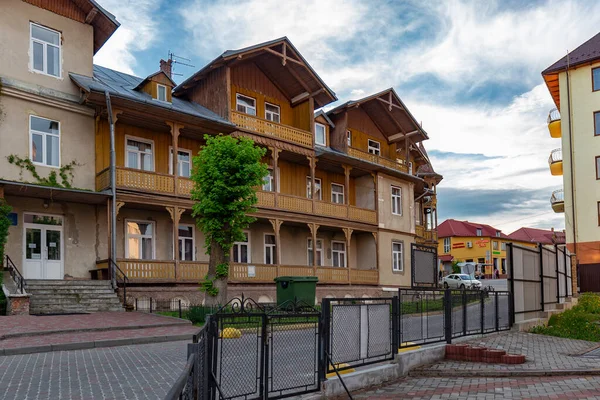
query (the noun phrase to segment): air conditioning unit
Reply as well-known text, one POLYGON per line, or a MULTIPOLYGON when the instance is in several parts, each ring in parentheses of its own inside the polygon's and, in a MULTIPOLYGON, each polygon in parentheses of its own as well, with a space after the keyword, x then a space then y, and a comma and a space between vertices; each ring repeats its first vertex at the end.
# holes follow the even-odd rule
POLYGON ((467 247, 468 248, 472 248, 473 246, 471 241, 469 241, 466 243, 467 247))

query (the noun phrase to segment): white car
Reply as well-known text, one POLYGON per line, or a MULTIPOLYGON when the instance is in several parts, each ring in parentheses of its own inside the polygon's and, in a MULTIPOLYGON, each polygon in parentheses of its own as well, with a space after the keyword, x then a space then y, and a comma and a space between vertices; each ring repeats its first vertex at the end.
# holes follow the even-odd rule
POLYGON ((444 288, 459 289, 481 289, 482 285, 480 281, 477 280, 469 275, 465 274, 452 274, 443 278, 442 280, 444 288))

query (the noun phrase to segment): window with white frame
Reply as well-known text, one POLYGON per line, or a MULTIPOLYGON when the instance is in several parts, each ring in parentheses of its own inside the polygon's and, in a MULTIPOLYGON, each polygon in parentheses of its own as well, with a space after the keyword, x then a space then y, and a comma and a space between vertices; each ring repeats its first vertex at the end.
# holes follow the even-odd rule
POLYGON ((255 116, 256 114, 256 100, 250 97, 245 96, 240 94, 236 94, 236 108, 238 112, 240 112, 255 116))
POLYGON ((391 190, 392 214, 397 215, 402 215, 402 192, 400 187, 391 186, 391 190))
POLYGON ((493 250, 498 250, 498 242, 496 241, 494 241, 492 242, 493 246, 493 250))
POLYGON ((342 268, 346 267, 346 245, 344 242, 336 241, 332 241, 332 262, 334 267, 342 267, 342 268))
POLYGON ((380 143, 376 141, 369 139, 368 140, 368 153, 373 154, 379 156, 380 154, 380 143))
POLYGON ((478 228, 477 227, 476 234, 478 236, 482 236, 482 229, 478 228))
POLYGON ((276 247, 276 242, 274 234, 264 234, 264 264, 277 264, 276 247))
MULTIPOLYGON (((322 200, 321 183, 321 179, 319 178, 315 178, 315 199, 320 200, 322 200)), ((312 198, 311 193, 312 195, 312 180, 310 176, 307 176, 307 198, 312 198)))
POLYGON ((262 190, 265 191, 274 191, 274 174, 272 169, 268 169, 268 173, 263 179, 263 183, 262 190))
POLYGON ((157 100, 165 102, 167 102, 167 88, 166 86, 161 84, 157 84, 157 100))
MULTIPOLYGON (((178 176, 185 177, 189 178, 191 176, 192 162, 191 163, 192 158, 190 150, 182 149, 178 149, 178 158, 177 162, 178 176)), ((172 161, 173 154, 173 150, 170 146, 169 169, 169 173, 173 175, 173 159, 172 161)))
POLYGON ((501 232, 500 231, 496 231, 496 237, 501 237, 501 232))
POLYGON ((60 167, 60 122, 30 115, 30 157, 33 163, 54 167, 60 167))
POLYGON ((308 255, 308 265, 322 266, 323 254, 323 243, 322 239, 317 239, 316 242, 317 243, 316 250, 316 263, 313 263, 313 252, 312 239, 309 238, 307 243, 308 255))
POLYGON ((126 258, 133 259, 151 260, 155 258, 154 255, 154 222, 150 221, 140 221, 126 220, 126 243, 125 247, 126 253, 126 258))
POLYGON ((403 243, 401 242, 393 241, 392 244, 392 268, 394 272, 402 272, 403 270, 403 243))
POLYGON ((194 261, 195 252, 194 233, 194 226, 190 225, 180 224, 178 230, 179 252, 179 259, 186 261, 194 261))
POLYGON ((147 171, 154 171, 153 150, 153 142, 138 138, 126 138, 126 167, 136 169, 147 171))
POLYGON ((56 77, 61 77, 61 42, 60 33, 51 29, 32 23, 30 23, 30 47, 31 67, 34 71, 56 77))
POLYGON ((451 247, 451 239, 450 237, 446 237, 445 239, 444 237, 443 243, 444 249, 444 253, 450 253, 451 247))
POLYGON ((321 145, 325 146, 326 144, 326 129, 325 125, 319 123, 315 123, 315 143, 321 145))
POLYGON ((265 103, 265 119, 276 123, 280 123, 280 107, 269 103, 265 103))
POLYGON ((352 134, 350 130, 347 130, 346 134, 347 138, 347 145, 350 146, 352 145, 352 134))
POLYGON ((501 245, 501 251, 506 251, 506 242, 502 242, 501 245))
POLYGON ((239 242, 235 242, 233 246, 233 261, 236 263, 251 263, 250 258, 251 260, 249 249, 250 249, 249 236, 248 232, 244 232, 245 240, 239 242))
POLYGON ((344 204, 344 186, 339 184, 333 183, 331 185, 331 199, 332 203, 343 204, 344 204))

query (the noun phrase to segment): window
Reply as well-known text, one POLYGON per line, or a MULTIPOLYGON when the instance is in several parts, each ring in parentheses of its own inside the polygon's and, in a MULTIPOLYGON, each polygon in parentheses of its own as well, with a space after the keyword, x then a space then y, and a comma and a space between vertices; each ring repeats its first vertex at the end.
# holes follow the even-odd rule
POLYGON ((501 232, 500 231, 496 231, 496 237, 501 237, 501 232))
POLYGON ((444 249, 444 253, 449 253, 451 249, 451 239, 450 237, 446 237, 445 239, 444 237, 444 243, 443 241, 444 249))
POLYGON ((592 81, 593 91, 597 91, 600 90, 600 67, 596 68, 593 68, 592 71, 592 81))
POLYGON ((599 180, 600 180, 600 156, 596 156, 595 158, 596 164, 596 179, 599 180))
POLYGON ((126 138, 126 167, 129 168, 138 169, 146 171, 154 171, 153 154, 153 142, 138 138, 126 138))
POLYGON ((315 143, 321 145, 325 146, 326 144, 326 129, 324 125, 317 123, 315 123, 315 143))
POLYGON ((345 268, 346 266, 346 243, 337 241, 332 241, 332 259, 334 267, 338 267, 345 268))
POLYGON ((498 250, 498 243, 497 241, 493 241, 493 250, 498 250))
POLYGON ((313 255, 312 238, 311 240, 309 237, 307 246, 308 254, 308 265, 311 265, 322 266, 322 254, 323 244, 322 239, 317 239, 316 241, 317 245, 316 250, 316 263, 313 263, 313 255))
POLYGON ((194 252, 195 248, 194 239, 194 225, 185 225, 181 224, 183 225, 179 225, 178 231, 179 251, 179 259, 186 261, 194 261, 194 252))
POLYGON ((151 260, 154 259, 154 240, 153 236, 154 228, 154 223, 150 221, 138 221, 126 220, 126 247, 126 258, 135 259, 151 260))
POLYGON ((339 184, 332 183, 331 186, 331 199, 332 203, 343 204, 344 204, 344 186, 339 184))
POLYGON ((478 236, 482 236, 482 231, 479 227, 476 231, 476 235, 478 236))
POLYGON ((402 272, 403 270, 403 243, 401 242, 392 242, 392 268, 394 272, 402 272))
POLYGON ((157 100, 165 102, 167 102, 167 88, 165 85, 157 84, 157 100))
POLYGON ((600 111, 596 111, 598 112, 594 112, 594 135, 596 136, 600 136, 600 111))
POLYGON ((60 167, 60 123, 55 121, 30 115, 30 157, 33 163, 54 167, 60 167))
POLYGON ((256 100, 252 98, 238 94, 236 94, 236 107, 237 111, 251 115, 256 115, 256 100))
MULTIPOLYGON (((191 158, 191 151, 183 149, 178 149, 178 160, 177 162, 178 176, 190 178, 191 174, 191 165, 192 167, 191 158)), ((170 147, 169 170, 170 175, 173 173, 172 168, 173 164, 172 159, 173 150, 170 147)))
POLYGON ((265 191, 274 191, 274 186, 273 182, 274 177, 272 168, 268 170, 268 175, 265 176, 263 180, 262 190, 265 191))
POLYGON ((272 104, 266 103, 265 104, 265 119, 276 123, 280 123, 280 107, 272 104))
POLYGON ((503 242, 501 244, 501 251, 506 251, 506 244, 507 243, 503 242))
POLYGON ((60 33, 56 31, 31 23, 30 26, 30 44, 31 66, 34 71, 56 77, 61 77, 61 56, 60 33))
POLYGON ((376 141, 369 139, 368 140, 368 153, 373 154, 379 156, 380 154, 380 143, 376 141))
POLYGON ((233 246, 233 263, 247 263, 251 262, 250 260, 249 245, 249 234, 245 231, 245 240, 240 242, 235 242, 233 246))
POLYGON ((506 274, 506 259, 502 258, 504 259, 501 259, 501 274, 506 274))
POLYGON ((346 134, 347 136, 347 145, 350 146, 352 145, 352 135, 350 130, 347 130, 346 134))
POLYGON ((393 214, 398 215, 402 215, 402 200, 401 195, 402 193, 401 188, 393 186, 392 185, 391 190, 392 213, 393 214))
MULTIPOLYGON (((319 178, 315 178, 315 199, 320 200, 322 200, 321 185, 321 179, 319 178)), ((312 195, 311 184, 312 182, 311 177, 307 176, 307 198, 312 198, 311 193, 312 195)))
POLYGON ((275 235, 271 234, 264 234, 264 264, 277 264, 276 255, 276 246, 275 235))

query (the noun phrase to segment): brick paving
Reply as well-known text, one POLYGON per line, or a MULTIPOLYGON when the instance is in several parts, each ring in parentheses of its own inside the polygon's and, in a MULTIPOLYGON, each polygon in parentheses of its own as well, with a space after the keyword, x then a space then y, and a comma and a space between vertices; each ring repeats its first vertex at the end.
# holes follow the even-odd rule
POLYGON ((150 344, 83 350, 65 351, 0 357, 0 397, 7 400, 20 399, 66 399, 70 400, 87 399, 162 399, 183 369, 186 361, 187 341, 150 344))

